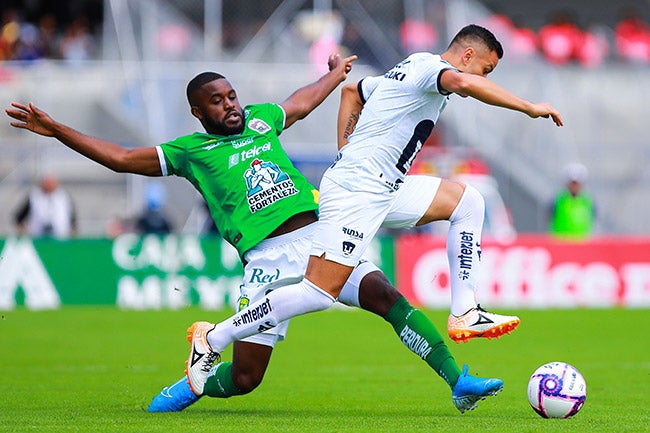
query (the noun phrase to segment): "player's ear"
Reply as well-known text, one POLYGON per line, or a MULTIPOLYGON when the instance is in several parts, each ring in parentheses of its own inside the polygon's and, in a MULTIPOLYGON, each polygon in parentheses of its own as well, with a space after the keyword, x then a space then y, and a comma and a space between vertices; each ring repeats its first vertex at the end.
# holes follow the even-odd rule
POLYGON ((469 64, 476 54, 476 52, 474 48, 470 46, 464 49, 462 57, 463 63, 465 65, 469 64))
POLYGON ((191 114, 198 119, 201 120, 202 118, 203 117, 201 112, 197 106, 191 106, 191 114))

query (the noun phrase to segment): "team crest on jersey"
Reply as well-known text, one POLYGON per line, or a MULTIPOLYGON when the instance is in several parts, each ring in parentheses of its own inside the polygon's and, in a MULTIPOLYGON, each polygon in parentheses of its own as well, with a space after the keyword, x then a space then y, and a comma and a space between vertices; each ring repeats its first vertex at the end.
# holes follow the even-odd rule
POLYGON ((247 196, 250 212, 254 213, 261 210, 278 201, 294 195, 299 192, 290 177, 278 167, 276 163, 256 159, 250 163, 251 168, 245 171, 244 176, 248 190, 247 196))
POLYGON ((248 123, 248 128, 253 130, 259 133, 259 134, 263 134, 270 131, 271 127, 265 122, 261 119, 253 118, 248 123))

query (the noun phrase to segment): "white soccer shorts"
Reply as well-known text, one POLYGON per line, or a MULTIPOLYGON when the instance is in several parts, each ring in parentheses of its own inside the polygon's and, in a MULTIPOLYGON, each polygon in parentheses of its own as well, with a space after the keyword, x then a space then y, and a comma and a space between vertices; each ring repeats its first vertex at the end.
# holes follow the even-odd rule
POLYGON ((326 259, 349 266, 357 264, 380 227, 407 229, 415 227, 433 201, 441 182, 441 178, 430 176, 415 175, 407 176, 397 191, 388 190, 384 193, 357 191, 351 191, 334 182, 327 177, 323 177, 320 185, 319 204, 319 220, 312 244, 311 255, 320 256, 325 252, 326 259))
MULTIPOLYGON (((238 303, 237 311, 262 298, 269 292, 279 287, 296 283, 302 280, 308 263, 312 239, 317 223, 310 225, 277 237, 266 239, 244 254, 245 263, 243 281, 240 287, 240 297, 238 303)), ((340 296, 341 302, 353 306, 358 306, 358 287, 363 277, 369 273, 380 269, 369 261, 364 261, 356 267, 346 283, 340 296)), ((243 339, 242 341, 274 347, 276 342, 285 338, 289 324, 288 320, 280 323, 275 327, 262 333, 243 339)))

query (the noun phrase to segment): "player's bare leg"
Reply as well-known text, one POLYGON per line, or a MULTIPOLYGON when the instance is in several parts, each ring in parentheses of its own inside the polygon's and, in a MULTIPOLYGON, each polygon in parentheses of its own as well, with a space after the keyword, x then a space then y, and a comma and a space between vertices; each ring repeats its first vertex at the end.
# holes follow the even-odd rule
POLYGON ((204 395, 220 398, 226 398, 237 395, 244 395, 254 390, 262 381, 272 355, 273 347, 260 344, 236 341, 233 345, 233 355, 232 362, 222 362, 212 367, 204 388, 203 394, 198 396, 192 392, 186 376, 166 387, 154 397, 148 409, 149 412, 174 412, 181 411, 198 401, 204 395))
POLYGON ((345 283, 351 274, 354 268, 327 259, 324 254, 320 257, 310 256, 307 269, 304 277, 323 291, 329 294, 334 298, 338 297, 345 283))
POLYGON ((449 219, 462 198, 465 188, 464 184, 446 179, 442 179, 436 195, 425 213, 416 225, 419 226, 436 221, 450 220, 449 219))

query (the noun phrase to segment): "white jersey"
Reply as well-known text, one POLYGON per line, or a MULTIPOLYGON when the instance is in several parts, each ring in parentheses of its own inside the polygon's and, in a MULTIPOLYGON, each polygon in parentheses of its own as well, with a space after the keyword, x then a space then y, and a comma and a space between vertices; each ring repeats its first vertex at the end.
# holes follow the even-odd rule
POLYGON ((428 137, 448 101, 450 94, 440 89, 439 78, 442 71, 454 68, 439 56, 429 53, 416 53, 411 55, 382 76, 367 77, 358 83, 359 92, 364 104, 359 120, 347 145, 342 148, 335 163, 325 174, 328 178, 347 189, 354 191, 382 192, 388 189, 397 190, 404 180, 413 160, 428 137))
POLYGON ((72 234, 74 217, 75 212, 73 203, 67 192, 60 188, 48 193, 44 192, 41 188, 34 188, 31 192, 29 198, 29 211, 27 223, 28 233, 32 236, 52 236, 63 239, 68 238, 72 234))

